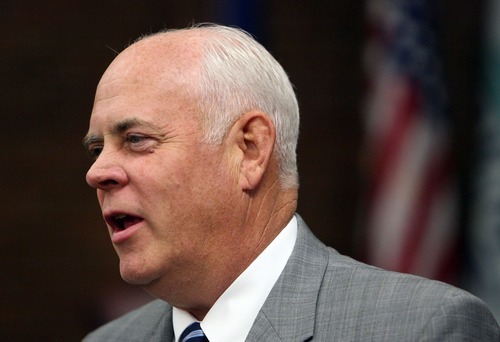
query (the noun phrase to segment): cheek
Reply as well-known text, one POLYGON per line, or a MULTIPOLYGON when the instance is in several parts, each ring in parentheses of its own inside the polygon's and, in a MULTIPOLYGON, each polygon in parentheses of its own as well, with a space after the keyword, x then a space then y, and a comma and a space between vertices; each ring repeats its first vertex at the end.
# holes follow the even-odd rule
POLYGON ((172 152, 167 158, 150 158, 148 162, 136 165, 133 175, 129 173, 129 177, 139 192, 138 195, 161 211, 182 216, 182 210, 186 216, 193 215, 193 211, 201 210, 210 205, 214 198, 218 198, 217 194, 228 191, 228 186, 233 186, 234 175, 228 166, 226 160, 221 160, 220 156, 206 153, 206 151, 198 150, 194 151, 188 151, 182 156, 172 152))
POLYGON ((150 208, 155 215, 160 217, 167 214, 172 215, 174 210, 182 204, 183 195, 190 186, 188 177, 190 172, 185 171, 180 173, 180 169, 160 167, 156 164, 142 169, 135 173, 131 182, 135 198, 141 202, 144 207, 150 208))
POLYGON ((104 191, 103 191, 99 189, 97 189, 97 196, 98 202, 101 208, 102 208, 103 203, 104 199, 104 191))

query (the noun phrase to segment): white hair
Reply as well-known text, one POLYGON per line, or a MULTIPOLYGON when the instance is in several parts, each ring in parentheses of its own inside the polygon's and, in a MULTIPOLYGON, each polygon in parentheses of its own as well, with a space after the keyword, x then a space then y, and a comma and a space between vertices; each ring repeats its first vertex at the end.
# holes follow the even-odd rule
POLYGON ((192 85, 201 113, 201 121, 205 142, 214 144, 221 143, 229 128, 240 116, 251 110, 260 110, 268 115, 276 128, 276 141, 274 150, 279 167, 280 182, 283 189, 298 187, 298 177, 296 157, 296 148, 299 131, 299 108, 292 84, 283 68, 269 52, 246 32, 240 29, 212 24, 203 24, 179 30, 167 31, 200 30, 207 34, 201 38, 202 48, 198 82, 192 85))

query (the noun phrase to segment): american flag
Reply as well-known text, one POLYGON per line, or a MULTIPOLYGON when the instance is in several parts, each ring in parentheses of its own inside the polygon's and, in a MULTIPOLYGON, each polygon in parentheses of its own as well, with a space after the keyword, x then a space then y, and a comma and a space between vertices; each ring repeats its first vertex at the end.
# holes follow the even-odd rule
POLYGON ((366 106, 366 153, 368 168, 368 186, 364 220, 365 237, 364 254, 367 262, 386 269, 415 274, 430 278, 451 281, 456 247, 456 232, 457 195, 453 182, 450 149, 449 119, 446 109, 446 97, 442 68, 438 54, 432 1, 423 0, 368 0, 369 36, 365 59, 368 78, 368 90, 366 106))

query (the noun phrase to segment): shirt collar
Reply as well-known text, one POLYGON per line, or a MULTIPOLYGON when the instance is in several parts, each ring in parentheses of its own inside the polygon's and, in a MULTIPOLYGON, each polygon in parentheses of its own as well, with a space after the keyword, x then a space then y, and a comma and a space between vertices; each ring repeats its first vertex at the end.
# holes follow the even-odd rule
MULTIPOLYGON (((244 341, 250 330, 257 315, 274 285, 282 272, 291 254, 295 244, 297 233, 297 220, 295 216, 268 246, 226 290, 215 303, 201 322, 201 326, 210 342, 231 341, 244 341)), ((187 312, 173 307, 173 323, 176 340, 187 326, 197 320, 187 312)))

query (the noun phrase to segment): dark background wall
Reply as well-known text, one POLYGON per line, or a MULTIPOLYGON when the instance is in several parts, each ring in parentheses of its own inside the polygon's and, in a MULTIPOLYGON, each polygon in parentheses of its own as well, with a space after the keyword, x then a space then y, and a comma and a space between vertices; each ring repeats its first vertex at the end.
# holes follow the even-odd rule
MULTIPOLYGON (((122 284, 118 274, 117 261, 99 212, 94 192, 85 184, 84 177, 89 164, 80 142, 86 130, 96 84, 117 51, 142 34, 167 27, 183 27, 190 23, 216 20, 215 1, 170 1, 64 0, 32 1, 3 0, 0 4, 0 127, 1 131, 0 176, 1 193, 0 220, 0 340, 68 341, 81 339, 88 330, 117 313, 105 308, 114 308, 118 312, 135 300, 142 301, 139 292, 122 284)), ((321 239, 344 253, 356 255, 356 218, 363 172, 360 152, 363 134, 362 115, 363 82, 362 57, 366 23, 364 1, 340 0, 326 1, 273 0, 265 2, 265 44, 284 66, 296 87, 302 114, 299 160, 301 179, 299 211, 321 239)), ((469 168, 471 129, 476 113, 476 88, 481 2, 443 0, 435 3, 442 9, 442 20, 445 63, 450 85, 451 105, 455 118, 456 149, 463 171, 469 168)))

